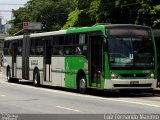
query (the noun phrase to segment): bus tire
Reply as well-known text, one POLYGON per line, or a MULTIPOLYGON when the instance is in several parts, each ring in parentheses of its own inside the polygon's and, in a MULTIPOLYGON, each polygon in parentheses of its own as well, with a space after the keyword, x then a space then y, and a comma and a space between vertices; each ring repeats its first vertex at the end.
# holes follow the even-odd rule
POLYGON ((82 76, 78 78, 78 86, 77 86, 79 93, 83 94, 86 93, 87 89, 87 83, 85 77, 82 76))
POLYGON ((12 78, 13 80, 13 82, 18 83, 19 83, 19 79, 17 78, 12 78))
POLYGON ((7 69, 7 75, 6 73, 7 79, 8 80, 6 81, 11 82, 11 72, 9 66, 7 69))
POLYGON ((39 87, 40 85, 40 75, 38 70, 35 70, 33 77, 33 82, 35 87, 39 87))

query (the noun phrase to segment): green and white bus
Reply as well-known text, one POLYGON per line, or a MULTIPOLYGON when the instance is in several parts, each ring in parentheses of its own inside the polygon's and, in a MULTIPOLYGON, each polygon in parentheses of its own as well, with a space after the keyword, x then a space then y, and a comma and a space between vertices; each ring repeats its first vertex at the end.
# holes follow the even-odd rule
POLYGON ((139 25, 123 24, 103 24, 89 27, 73 28, 66 30, 54 31, 52 32, 36 33, 28 35, 15 36, 6 38, 4 44, 4 64, 3 70, 7 77, 8 81, 18 80, 20 79, 33 80, 34 86, 45 85, 63 87, 67 88, 76 89, 83 93, 89 88, 104 90, 139 89, 147 90, 148 89, 153 89, 156 87, 157 79, 157 58, 155 44, 154 39, 151 28, 144 26, 139 25))

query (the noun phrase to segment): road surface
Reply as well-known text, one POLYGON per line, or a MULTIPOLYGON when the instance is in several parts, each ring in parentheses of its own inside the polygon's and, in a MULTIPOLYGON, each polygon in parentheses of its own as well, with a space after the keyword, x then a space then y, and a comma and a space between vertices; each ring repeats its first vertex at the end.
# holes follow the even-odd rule
MULTIPOLYGON (((52 87, 48 88, 49 87, 42 87, 38 88, 34 87, 31 83, 25 82, 24 81, 19 83, 9 83, 7 82, 5 77, 1 75, 0 76, 0 113, 9 114, 13 113, 13 114, 79 114, 77 115, 86 114, 141 114, 160 114, 160 95, 154 95, 147 93, 142 93, 136 94, 132 93, 125 95, 115 92, 92 91, 87 94, 80 94, 75 92, 71 90, 63 89, 56 89, 52 87)), ((64 115, 64 119, 65 118, 67 117, 64 115)), ((68 115, 67 116, 70 118, 70 116, 68 115)), ((72 118, 74 118, 73 115, 72 118)), ((96 116, 99 117, 101 116, 96 116)), ((63 115, 62 116, 63 119, 63 115)))

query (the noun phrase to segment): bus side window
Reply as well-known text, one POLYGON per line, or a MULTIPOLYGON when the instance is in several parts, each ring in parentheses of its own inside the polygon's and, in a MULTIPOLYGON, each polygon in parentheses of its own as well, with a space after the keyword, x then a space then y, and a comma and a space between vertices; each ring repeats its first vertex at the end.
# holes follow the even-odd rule
POLYGON ((87 45, 83 45, 83 55, 87 57, 88 56, 88 52, 87 45))
POLYGON ((87 40, 86 34, 81 34, 77 35, 76 39, 79 39, 75 41, 79 42, 77 43, 78 45, 76 48, 76 54, 79 55, 83 55, 87 57, 88 51, 87 41, 86 38, 87 40))
POLYGON ((4 55, 8 55, 8 51, 9 43, 8 42, 4 42, 4 55))
POLYGON ((43 53, 43 47, 39 47, 39 52, 41 56, 43 53))
POLYGON ((59 49, 59 55, 63 55, 63 50, 61 49, 59 49))
POLYGON ((52 54, 54 55, 58 55, 58 49, 54 48, 52 50, 52 54))
POLYGON ((70 45, 72 46, 67 46, 63 47, 65 48, 65 55, 75 55, 75 49, 74 45, 70 45))
POLYGON ((31 46, 30 51, 30 55, 35 55, 35 47, 34 49, 35 43, 34 38, 31 39, 30 48, 31 46))
POLYGON ((52 50, 52 54, 55 55, 63 55, 63 47, 54 47, 52 50))
POLYGON ((12 55, 12 43, 10 41, 8 51, 8 55, 12 55))
POLYGON ((70 55, 71 53, 71 49, 69 48, 65 48, 65 55, 70 55))
POLYGON ((31 43, 30 54, 33 55, 43 55, 43 42, 42 38, 33 38, 32 37, 31 41, 30 45, 31 43))
POLYGON ((82 51, 80 47, 76 47, 75 52, 76 55, 82 55, 82 51))
POLYGON ((62 36, 53 36, 52 40, 53 38, 52 44, 53 48, 52 46, 52 55, 56 55, 63 56, 64 54, 64 47, 63 49, 64 45, 63 47, 64 43, 64 39, 65 41, 64 37, 65 38, 62 34, 62 36))
POLYGON ((31 55, 35 55, 35 51, 34 47, 31 47, 31 55))
POLYGON ((17 55, 22 55, 22 40, 18 40, 18 46, 16 47, 18 47, 17 51, 17 55))

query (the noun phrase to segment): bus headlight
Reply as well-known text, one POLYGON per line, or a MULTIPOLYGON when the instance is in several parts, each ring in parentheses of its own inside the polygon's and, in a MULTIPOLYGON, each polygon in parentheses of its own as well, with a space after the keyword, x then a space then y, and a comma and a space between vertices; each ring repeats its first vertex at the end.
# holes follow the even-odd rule
POLYGON ((150 78, 154 78, 156 76, 153 74, 154 73, 150 74, 150 78))
POLYGON ((118 77, 116 74, 112 73, 111 74, 111 78, 113 79, 117 79, 118 77))

